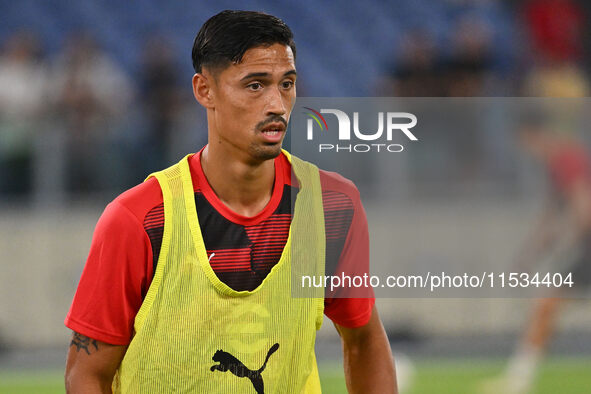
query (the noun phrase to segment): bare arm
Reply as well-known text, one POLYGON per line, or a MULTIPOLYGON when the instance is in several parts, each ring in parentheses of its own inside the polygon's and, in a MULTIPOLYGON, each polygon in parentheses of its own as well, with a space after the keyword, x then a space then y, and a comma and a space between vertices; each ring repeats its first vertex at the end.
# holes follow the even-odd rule
POLYGON ((345 378, 349 393, 362 393, 397 394, 396 375, 390 345, 376 309, 374 305, 370 320, 366 325, 358 328, 347 328, 335 324, 343 345, 345 378))
POLYGON ((125 353, 127 346, 123 346, 113 345, 98 341, 75 332, 73 332, 67 359, 65 377, 66 390, 68 394, 76 394, 80 393, 89 394, 99 394, 112 393, 111 387, 114 375, 125 353))
POLYGON ((546 253, 550 250, 557 240, 562 228, 566 226, 564 213, 561 209, 558 202, 554 198, 549 197, 544 208, 540 214, 534 226, 519 251, 515 267, 520 270, 527 271, 546 253))
POLYGON ((566 205, 565 209, 561 209, 556 202, 550 199, 544 211, 540 216, 537 224, 524 244, 519 255, 517 267, 523 270, 529 269, 533 264, 538 259, 552 247, 561 235, 574 231, 572 242, 578 242, 588 234, 591 230, 591 185, 585 178, 571 185, 566 194, 566 205))
POLYGON ((567 198, 569 213, 571 218, 574 222, 575 234, 579 239, 587 235, 591 229, 591 183, 585 179, 584 179, 574 183, 567 194, 567 198))

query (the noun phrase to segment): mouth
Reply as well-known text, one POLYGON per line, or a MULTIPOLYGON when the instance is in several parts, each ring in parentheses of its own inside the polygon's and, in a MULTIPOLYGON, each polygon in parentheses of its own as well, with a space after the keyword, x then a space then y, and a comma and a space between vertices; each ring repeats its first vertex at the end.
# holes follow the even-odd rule
POLYGON ((266 141, 271 143, 275 143, 281 140, 282 136, 285 131, 285 124, 279 122, 269 124, 262 129, 261 130, 262 135, 264 136, 266 141))
POLYGON ((281 123, 277 122, 279 123, 271 123, 261 130, 264 133, 268 135, 275 135, 285 131, 285 126, 281 123))

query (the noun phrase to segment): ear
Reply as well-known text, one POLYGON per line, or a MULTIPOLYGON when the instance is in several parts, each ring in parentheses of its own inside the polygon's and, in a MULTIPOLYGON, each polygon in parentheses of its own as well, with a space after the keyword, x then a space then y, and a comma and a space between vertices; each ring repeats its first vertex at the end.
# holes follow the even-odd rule
POLYGON ((213 81, 211 80, 212 76, 210 75, 206 75, 203 73, 195 73, 192 79, 192 84, 194 96, 197 101, 204 107, 207 109, 213 108, 213 96, 212 85, 213 81))

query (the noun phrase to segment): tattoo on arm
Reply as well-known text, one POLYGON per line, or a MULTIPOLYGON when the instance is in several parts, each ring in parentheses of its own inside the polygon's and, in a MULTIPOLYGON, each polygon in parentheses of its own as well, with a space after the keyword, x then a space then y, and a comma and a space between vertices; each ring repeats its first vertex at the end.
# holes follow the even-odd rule
POLYGON ((80 352, 81 349, 85 351, 89 356, 93 350, 93 348, 96 352, 99 348, 98 343, 96 340, 83 335, 74 331, 70 346, 76 346, 76 352, 80 352))

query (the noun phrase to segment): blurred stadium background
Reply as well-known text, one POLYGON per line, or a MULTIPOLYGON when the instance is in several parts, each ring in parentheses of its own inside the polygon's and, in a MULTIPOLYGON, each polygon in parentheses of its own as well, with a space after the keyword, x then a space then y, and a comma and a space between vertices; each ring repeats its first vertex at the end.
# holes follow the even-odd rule
MULTIPOLYGON (((265 11, 283 18, 294 32, 297 46, 298 95, 334 97, 379 96, 440 97, 517 96, 588 97, 591 50, 589 15, 591 3, 581 0, 502 1, 498 0, 381 0, 329 2, 221 1, 214 2, 81 0, 71 1, 0 0, 0 328, 0 392, 62 393, 61 375, 70 333, 63 323, 89 248, 93 228, 104 206, 122 191, 185 154, 199 149, 206 141, 205 114, 192 98, 190 53, 195 33, 206 19, 221 10, 239 8, 265 11)), ((404 223, 419 219, 424 227, 452 225, 463 230, 486 223, 515 240, 515 245, 505 245, 508 257, 523 236, 543 193, 540 175, 515 148, 506 133, 491 128, 477 129, 467 138, 447 134, 429 144, 432 151, 398 171, 405 192, 395 198, 404 208, 404 223), (466 202, 468 210, 450 209, 466 202), (509 214, 503 209, 506 201, 512 208, 509 214)), ((485 300, 381 299, 377 302, 395 351, 411 358, 412 393, 469 393, 478 379, 497 372, 511 352, 528 313, 529 300, 485 300)), ((591 315, 588 300, 567 306, 539 383, 539 393, 591 393, 591 315)), ((343 392, 338 339, 328 320, 319 336, 318 351, 326 392, 343 392)), ((386 227, 369 196, 365 196, 371 233, 386 227)), ((474 244, 457 251, 459 258, 487 253, 474 244)), ((433 251, 443 246, 444 240, 429 240, 433 251)), ((577 130, 588 141, 588 130, 577 130)), ((411 253, 401 245, 400 256, 411 253)))

